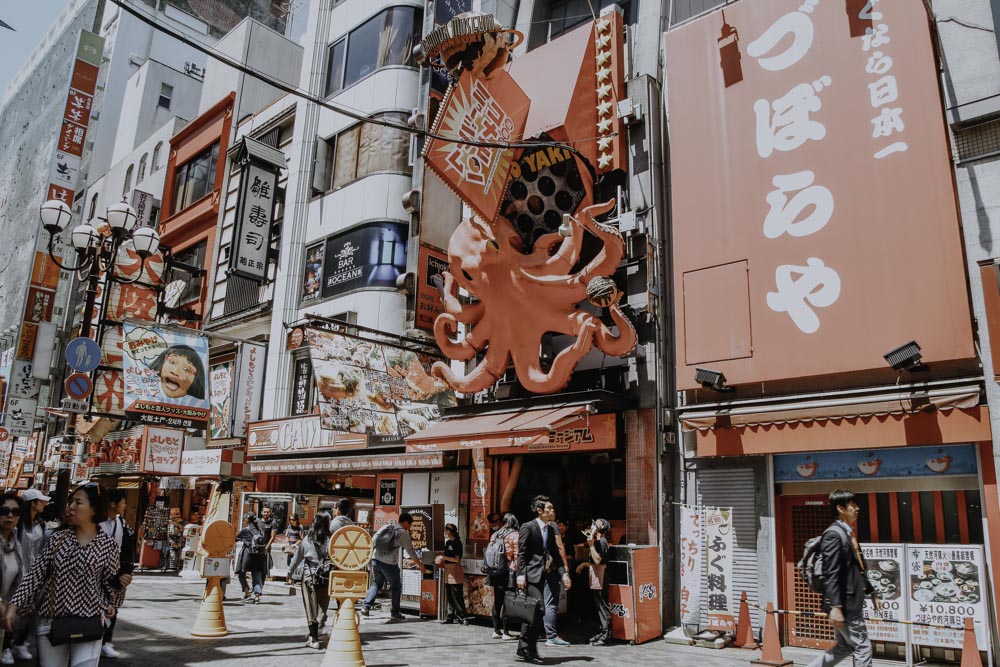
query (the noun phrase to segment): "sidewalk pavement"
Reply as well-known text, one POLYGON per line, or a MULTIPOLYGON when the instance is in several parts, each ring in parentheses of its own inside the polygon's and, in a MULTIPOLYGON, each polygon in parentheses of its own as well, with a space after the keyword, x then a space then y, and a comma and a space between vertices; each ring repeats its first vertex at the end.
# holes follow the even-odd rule
MULTIPOLYGON (((103 667, 182 667, 208 665, 240 667, 268 667, 285 663, 295 667, 320 666, 325 652, 305 648, 306 628, 299 596, 266 595, 258 606, 237 602, 238 587, 234 579, 224 606, 229 636, 212 639, 189 636, 199 607, 203 586, 202 580, 165 576, 138 575, 129 590, 115 632, 115 645, 122 655, 118 660, 101 659, 103 667)), ((485 625, 445 625, 408 616, 406 621, 389 622, 387 606, 361 622, 364 658, 369 667, 440 667, 453 664, 498 667, 521 664, 514 661, 515 642, 491 640, 492 628, 485 625)), ((593 667, 622 667, 646 665, 661 667, 746 667, 760 652, 735 649, 716 650, 675 645, 656 640, 639 646, 621 644, 608 647, 592 647, 584 643, 562 648, 539 646, 547 664, 593 667)), ((794 660, 796 665, 806 665, 817 652, 786 648, 785 658, 794 660)), ((320 638, 325 650, 326 636, 320 638)), ((894 666, 900 663, 875 663, 894 666)))

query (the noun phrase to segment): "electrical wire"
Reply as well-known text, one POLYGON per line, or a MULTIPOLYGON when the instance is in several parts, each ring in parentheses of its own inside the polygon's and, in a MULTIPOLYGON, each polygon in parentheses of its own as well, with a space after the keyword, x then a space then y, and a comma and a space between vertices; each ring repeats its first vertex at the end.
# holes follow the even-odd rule
MULTIPOLYGON (((241 62, 220 54, 190 38, 160 23, 154 18, 136 9, 124 0, 111 0, 115 5, 155 30, 163 33, 200 52, 246 75, 261 81, 285 93, 315 104, 323 108, 359 121, 403 131, 429 139, 477 147, 503 149, 516 149, 558 147, 570 152, 583 161, 593 176, 596 172, 588 159, 573 144, 596 141, 600 136, 568 142, 525 140, 509 142, 495 142, 466 139, 444 135, 379 118, 374 118, 359 110, 329 102, 280 80, 258 71, 241 62)), ((609 136, 618 136, 616 132, 609 136)))

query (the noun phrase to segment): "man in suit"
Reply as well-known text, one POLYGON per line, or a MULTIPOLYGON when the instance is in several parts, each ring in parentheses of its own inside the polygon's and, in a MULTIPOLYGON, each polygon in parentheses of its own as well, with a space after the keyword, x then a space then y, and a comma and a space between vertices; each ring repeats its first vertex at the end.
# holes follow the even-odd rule
MULTIPOLYGON (((541 602, 544 598, 543 589, 547 578, 554 573, 558 573, 567 589, 570 587, 570 580, 556 542, 556 531, 550 523, 554 520, 555 512, 552 502, 548 497, 539 495, 532 500, 532 508, 536 518, 523 524, 520 529, 517 562, 517 584, 519 589, 526 591, 527 595, 541 602)), ((538 655, 537 646, 542 617, 542 609, 540 604, 534 622, 522 624, 521 634, 516 654, 520 660, 533 664, 545 664, 538 655)))
MULTIPOLYGON (((852 655, 855 667, 872 667, 872 650, 864 618, 864 597, 872 590, 865 574, 865 565, 855 533, 855 526, 859 512, 855 494, 849 491, 837 489, 829 495, 829 504, 835 520, 824 532, 821 542, 824 578, 823 611, 827 613, 836 633, 836 644, 814 660, 808 667, 829 667, 852 655)), ((872 596, 876 611, 881 611, 881 602, 877 596, 872 596)))

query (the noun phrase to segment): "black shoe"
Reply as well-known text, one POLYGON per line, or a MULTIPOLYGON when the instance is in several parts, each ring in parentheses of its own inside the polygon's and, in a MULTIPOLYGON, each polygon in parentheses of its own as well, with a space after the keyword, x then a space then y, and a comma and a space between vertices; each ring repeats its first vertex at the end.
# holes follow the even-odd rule
POLYGON ((610 642, 606 639, 602 638, 595 638, 590 641, 591 646, 609 646, 610 642))
POLYGON ((464 626, 469 626, 470 624, 470 619, 466 618, 464 618, 459 620, 459 623, 464 626))
POLYGON ((529 664, 542 665, 547 664, 537 655, 522 654, 518 656, 518 660, 529 664))

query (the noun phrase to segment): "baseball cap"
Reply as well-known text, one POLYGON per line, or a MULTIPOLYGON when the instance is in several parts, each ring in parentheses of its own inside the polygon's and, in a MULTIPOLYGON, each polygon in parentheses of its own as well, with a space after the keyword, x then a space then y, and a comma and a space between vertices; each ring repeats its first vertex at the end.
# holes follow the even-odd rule
POLYGON ((21 498, 26 502, 31 502, 37 500, 43 500, 47 502, 51 501, 51 497, 43 494, 39 489, 28 489, 21 494, 21 498))

